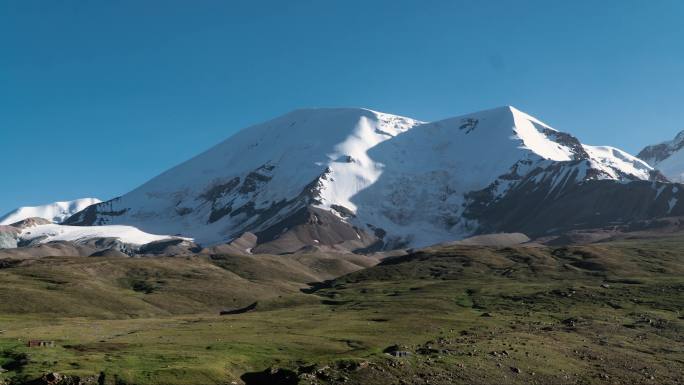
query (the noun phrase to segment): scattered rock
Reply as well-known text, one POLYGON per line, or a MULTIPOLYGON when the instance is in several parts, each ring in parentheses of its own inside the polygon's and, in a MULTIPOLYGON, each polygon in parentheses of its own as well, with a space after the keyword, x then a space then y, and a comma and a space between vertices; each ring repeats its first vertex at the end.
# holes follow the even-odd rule
POLYGON ((575 290, 571 289, 565 290, 555 289, 551 291, 551 294, 557 296, 569 298, 573 296, 576 292, 575 290))
POLYGON ((45 383, 46 384, 56 384, 61 382, 63 378, 64 377, 60 374, 55 372, 53 373, 48 373, 43 376, 42 379, 45 383))
POLYGON ((562 324, 568 327, 573 328, 577 327, 578 325, 581 321, 580 319, 574 317, 570 317, 561 321, 562 324))
POLYGON ((30 385, 96 385, 98 382, 98 376, 81 377, 75 376, 64 375, 56 372, 45 373, 42 377, 25 383, 25 384, 30 385))

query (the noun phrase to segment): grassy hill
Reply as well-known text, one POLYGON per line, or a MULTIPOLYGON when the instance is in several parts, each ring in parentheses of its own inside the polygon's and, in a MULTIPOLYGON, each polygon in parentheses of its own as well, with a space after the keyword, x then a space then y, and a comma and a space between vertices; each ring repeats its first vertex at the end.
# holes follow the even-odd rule
POLYGON ((505 384, 678 384, 684 376, 684 239, 674 237, 654 240, 625 241, 574 247, 495 247, 452 246, 426 249, 406 256, 388 258, 375 267, 371 258, 359 256, 334 257, 322 255, 193 257, 187 258, 48 258, 0 262, 0 365, 9 371, 0 374, 0 382, 19 383, 55 371, 95 383, 114 384, 505 384), (218 311, 242 307, 258 301, 256 310, 242 314, 219 316, 218 311), (55 341, 56 347, 30 348, 25 345, 29 338, 55 341))
POLYGON ((353 255, 328 256, 324 255, 308 255, 276 256, 261 255, 257 256, 218 256, 131 258, 101 257, 57 257, 16 260, 4 260, 7 267, 0 270, 0 314, 11 314, 49 317, 130 318, 165 316, 177 314, 218 313, 221 309, 237 307, 256 301, 266 301, 291 294, 299 294, 299 288, 308 283, 339 276, 375 264, 372 258, 353 255))

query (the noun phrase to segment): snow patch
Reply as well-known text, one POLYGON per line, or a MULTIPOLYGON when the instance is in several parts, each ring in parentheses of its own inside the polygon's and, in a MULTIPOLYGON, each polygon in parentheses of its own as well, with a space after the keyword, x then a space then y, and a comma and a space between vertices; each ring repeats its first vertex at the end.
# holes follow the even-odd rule
POLYGON ((673 210, 676 205, 678 201, 678 199, 674 197, 672 197, 668 202, 668 215, 673 210))

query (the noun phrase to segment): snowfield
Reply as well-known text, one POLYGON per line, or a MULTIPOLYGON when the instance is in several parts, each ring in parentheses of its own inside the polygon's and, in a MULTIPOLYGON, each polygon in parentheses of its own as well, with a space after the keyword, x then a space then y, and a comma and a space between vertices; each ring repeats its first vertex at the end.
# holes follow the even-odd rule
POLYGON ((674 182, 680 183, 684 183, 684 130, 676 135, 674 139, 654 145, 647 146, 640 152, 638 156, 652 166, 656 168, 661 172, 669 179, 674 182))
POLYGON ((72 226, 53 224, 45 224, 23 229, 19 235, 22 240, 29 241, 35 240, 39 243, 46 243, 54 241, 71 241, 76 242, 83 241, 95 238, 115 238, 125 243, 135 245, 143 245, 152 242, 166 239, 175 238, 170 236, 150 234, 131 226, 116 225, 108 226, 72 226))
POLYGON ((609 175, 610 179, 621 179, 618 172, 632 176, 636 179, 648 180, 653 168, 644 161, 633 156, 619 149, 608 146, 596 146, 582 145, 594 162, 596 162, 595 167, 600 169, 609 175))

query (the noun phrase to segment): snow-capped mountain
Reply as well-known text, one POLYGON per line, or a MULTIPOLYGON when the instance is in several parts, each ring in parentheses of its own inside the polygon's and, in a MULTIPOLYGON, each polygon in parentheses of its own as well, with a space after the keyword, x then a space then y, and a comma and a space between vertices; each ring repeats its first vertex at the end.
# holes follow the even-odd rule
POLYGON ((265 123, 247 128, 207 151, 169 170, 121 197, 92 206, 68 219, 67 224, 82 225, 126 224, 148 232, 189 236, 206 245, 228 242, 246 232, 256 233, 259 244, 277 242, 280 250, 293 251, 303 246, 341 245, 353 249, 372 247, 421 246, 458 239, 487 229, 497 231, 492 221, 480 220, 491 215, 484 209, 494 206, 511 192, 533 184, 546 192, 545 198, 556 197, 565 189, 591 181, 609 181, 613 185, 634 181, 647 181, 661 178, 648 164, 616 148, 584 145, 571 135, 556 130, 532 116, 508 106, 429 123, 365 109, 314 109, 298 110, 265 123))
POLYGON ((83 198, 70 201, 61 201, 33 207, 20 207, 0 217, 0 225, 9 225, 23 220, 28 218, 37 217, 46 219, 55 223, 60 223, 67 218, 93 204, 100 203, 101 200, 94 198, 83 198))
POLYGON ((675 182, 684 182, 684 130, 676 135, 674 139, 659 144, 646 146, 638 155, 638 157, 657 169, 665 175, 669 179, 675 182))

